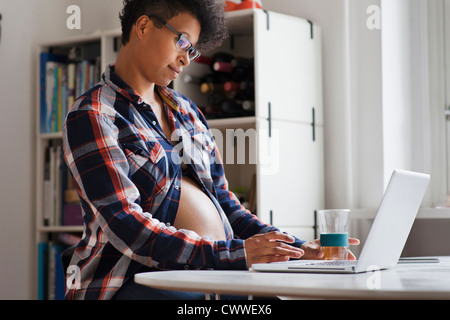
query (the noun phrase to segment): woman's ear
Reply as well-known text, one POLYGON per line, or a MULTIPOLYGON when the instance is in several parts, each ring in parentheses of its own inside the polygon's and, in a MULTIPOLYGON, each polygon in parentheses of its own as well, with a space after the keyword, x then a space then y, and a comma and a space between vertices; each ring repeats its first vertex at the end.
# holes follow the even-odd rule
POLYGON ((139 17, 132 29, 138 38, 138 39, 142 39, 143 35, 151 28, 154 26, 151 20, 148 16, 144 15, 140 16, 142 17, 139 17))

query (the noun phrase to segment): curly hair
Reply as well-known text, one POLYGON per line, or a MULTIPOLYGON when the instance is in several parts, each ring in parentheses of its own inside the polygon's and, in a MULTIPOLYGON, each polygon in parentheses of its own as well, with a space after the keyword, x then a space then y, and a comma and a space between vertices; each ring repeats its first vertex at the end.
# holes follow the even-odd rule
MULTIPOLYGON (((119 16, 121 21, 122 29, 122 36, 121 41, 123 46, 128 43, 132 27, 141 15, 150 14, 156 15, 167 21, 179 14, 183 12, 189 12, 200 22, 201 30, 196 47, 197 49, 205 52, 219 46, 228 36, 228 31, 226 23, 223 5, 219 4, 216 0, 123 0, 124 8, 119 16)), ((163 26, 158 21, 154 20, 155 25, 160 28, 163 26)))

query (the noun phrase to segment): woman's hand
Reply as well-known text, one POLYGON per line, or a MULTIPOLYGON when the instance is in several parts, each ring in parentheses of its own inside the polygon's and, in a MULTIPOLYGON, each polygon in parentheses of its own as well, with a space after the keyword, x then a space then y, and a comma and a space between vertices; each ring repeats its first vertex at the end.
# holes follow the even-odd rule
MULTIPOLYGON (((303 254, 302 259, 306 259, 319 260, 323 258, 323 252, 321 249, 320 242, 319 238, 315 240, 304 243, 301 247, 304 251, 304 256, 303 254)), ((349 238, 349 245, 359 245, 360 241, 357 239, 353 238, 349 238)), ((349 250, 348 253, 348 260, 356 260, 356 258, 353 253, 349 250)))
POLYGON ((257 263, 278 262, 283 261, 287 261, 291 258, 298 259, 305 253, 302 249, 289 245, 288 243, 292 243, 296 240, 291 236, 281 232, 274 231, 264 234, 257 234, 245 240, 245 247, 247 259, 247 265, 249 269, 253 263, 257 263))

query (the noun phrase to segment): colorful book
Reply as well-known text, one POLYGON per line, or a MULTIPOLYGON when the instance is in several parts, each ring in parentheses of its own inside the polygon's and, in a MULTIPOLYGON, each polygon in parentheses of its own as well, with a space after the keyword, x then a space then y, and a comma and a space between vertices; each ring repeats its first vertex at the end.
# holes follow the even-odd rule
POLYGON ((60 63, 66 61, 66 57, 62 55, 59 55, 47 52, 42 52, 40 56, 40 117, 40 128, 42 133, 51 132, 50 128, 49 117, 49 108, 51 109, 53 107, 48 105, 49 92, 50 88, 47 88, 48 84, 47 83, 48 79, 47 74, 47 64, 51 62, 60 63))

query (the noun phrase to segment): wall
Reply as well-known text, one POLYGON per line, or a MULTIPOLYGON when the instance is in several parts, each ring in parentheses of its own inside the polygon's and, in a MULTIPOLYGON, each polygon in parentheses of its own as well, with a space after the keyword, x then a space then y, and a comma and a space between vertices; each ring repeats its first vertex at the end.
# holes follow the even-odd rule
MULTIPOLYGON (((351 179, 350 193, 351 197, 345 205, 352 208, 372 208, 377 206, 382 195, 383 189, 383 177, 380 173, 383 165, 383 141, 381 133, 383 125, 382 120, 382 70, 381 47, 381 16, 377 16, 374 10, 380 9, 380 1, 366 0, 354 0, 349 2, 349 26, 348 31, 350 35, 348 60, 350 67, 349 77, 350 105, 351 137, 349 141, 351 155, 349 172, 351 179)), ((333 188, 339 188, 335 184, 333 188)))
MULTIPOLYGON (((382 1, 383 15, 382 57, 383 61, 383 101, 382 105, 383 119, 383 170, 384 180, 386 184, 393 169, 402 168, 430 173, 431 154, 430 137, 431 117, 428 88, 429 73, 428 56, 429 47, 427 31, 428 25, 427 8, 427 2, 419 0, 398 0, 394 1, 382 1)), ((424 201, 430 205, 429 200, 424 201)))
POLYGON ((34 105, 36 97, 36 80, 38 57, 36 49, 38 43, 78 34, 92 32, 98 29, 111 29, 120 27, 118 16, 121 5, 121 0, 98 0, 94 1, 84 0, 1 0, 0 5, 2 36, 0 47, 0 107, 2 114, 0 118, 0 277, 0 299, 31 299, 35 297, 35 284, 33 279, 35 258, 35 241, 33 209, 34 199, 34 160, 35 116, 34 105), (82 8, 82 30, 69 30, 66 26, 66 21, 69 15, 65 12, 68 6, 75 3, 82 8))

